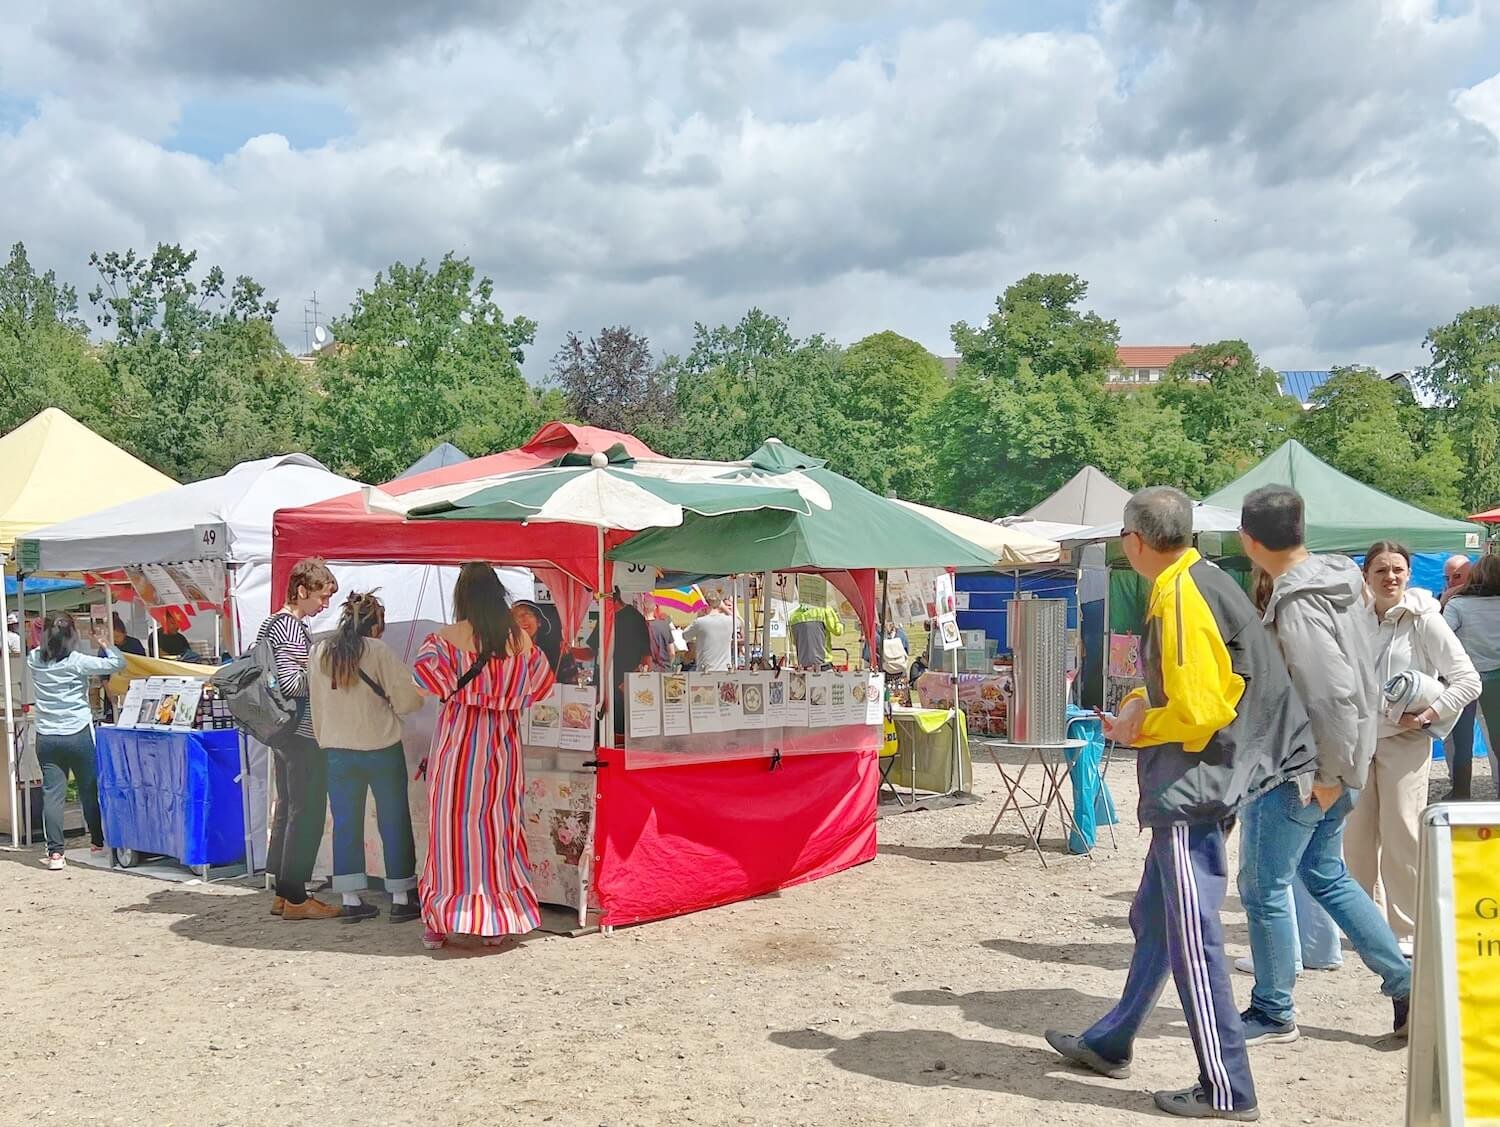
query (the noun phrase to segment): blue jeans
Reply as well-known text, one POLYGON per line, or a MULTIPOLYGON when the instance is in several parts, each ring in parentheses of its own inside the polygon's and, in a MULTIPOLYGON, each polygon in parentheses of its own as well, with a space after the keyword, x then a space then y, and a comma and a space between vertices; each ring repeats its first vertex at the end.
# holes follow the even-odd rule
POLYGON ((1240 896, 1247 913, 1256 981, 1250 1004, 1276 1022, 1292 1022, 1297 939, 1290 909, 1290 890, 1293 874, 1300 876, 1313 900, 1331 916, 1369 969, 1381 977, 1383 994, 1398 998, 1411 993, 1411 971, 1384 916, 1348 872, 1341 857, 1344 824, 1358 797, 1358 792, 1347 789, 1326 813, 1314 802, 1302 803, 1295 782, 1286 783, 1253 802, 1243 811, 1240 896))
POLYGON ((405 758, 401 744, 377 751, 328 749, 328 791, 332 817, 333 890, 340 892, 354 892, 371 886, 365 867, 364 830, 366 793, 374 794, 377 824, 383 846, 386 892, 408 891, 417 887, 415 849, 408 799, 405 758))
POLYGON ((67 735, 37 734, 36 748, 43 779, 43 824, 48 854, 64 852, 64 819, 68 774, 72 774, 76 782, 91 845, 102 848, 104 843, 96 773, 96 753, 92 725, 67 735))

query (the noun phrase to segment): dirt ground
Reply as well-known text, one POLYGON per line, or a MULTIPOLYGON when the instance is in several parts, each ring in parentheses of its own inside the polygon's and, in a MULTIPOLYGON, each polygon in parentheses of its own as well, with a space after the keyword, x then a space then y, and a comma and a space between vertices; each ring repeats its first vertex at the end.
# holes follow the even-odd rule
MULTIPOLYGON (((0 947, 5 967, 2 1123, 247 1124, 668 1124, 1126 1124, 1164 1121, 1150 1106, 1149 1089, 1190 1083, 1196 1069, 1172 988, 1138 1047, 1135 1076, 1119 1083, 1071 1070, 1045 1048, 1042 1028, 1080 1029, 1117 999, 1132 946, 1126 916, 1145 846, 1128 815, 1115 853, 1105 839, 1096 863, 1052 851, 1046 871, 1002 825, 999 851, 975 848, 998 808, 996 771, 976 764, 979 805, 882 819, 875 863, 765 899, 600 936, 531 938, 515 951, 422 951, 417 924, 284 923, 268 916, 268 894, 231 886, 181 886, 75 866, 49 874, 32 854, 0 853, 0 947)), ((1251 1050, 1265 1123, 1395 1125, 1403 1118, 1405 1051, 1385 1035, 1392 1014, 1374 979, 1351 954, 1342 971, 1309 973, 1298 986, 1302 1041, 1251 1050)), ((1133 764, 1122 760, 1110 775, 1122 811, 1134 810, 1133 764)), ((1224 912, 1233 954, 1246 952, 1244 915, 1233 897, 1224 912)), ((1247 1001, 1251 979, 1236 974, 1236 996, 1247 1001)))

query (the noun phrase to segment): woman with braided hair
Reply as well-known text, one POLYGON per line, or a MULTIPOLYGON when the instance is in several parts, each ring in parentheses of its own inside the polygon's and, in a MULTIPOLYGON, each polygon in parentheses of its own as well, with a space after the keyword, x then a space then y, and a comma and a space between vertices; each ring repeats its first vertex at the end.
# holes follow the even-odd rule
POLYGON ((310 663, 310 690, 313 722, 319 746, 327 751, 329 800, 332 813, 333 890, 341 894, 345 921, 363 920, 379 914, 374 906, 365 904, 358 893, 371 885, 365 869, 364 828, 367 793, 373 793, 384 856, 384 888, 392 894, 391 923, 417 919, 421 913, 416 894, 415 848, 409 808, 401 716, 420 710, 423 701, 409 669, 382 639, 385 623, 383 603, 372 593, 353 593, 346 599, 334 636, 316 645, 310 663))

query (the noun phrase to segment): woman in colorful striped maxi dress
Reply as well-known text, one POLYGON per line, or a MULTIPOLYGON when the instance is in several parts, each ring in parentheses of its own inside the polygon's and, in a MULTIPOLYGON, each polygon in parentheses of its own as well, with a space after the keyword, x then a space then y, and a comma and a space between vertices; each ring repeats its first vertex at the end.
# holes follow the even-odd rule
POLYGON ((541 919, 531 884, 522 810, 524 783, 519 714, 550 691, 555 680, 545 656, 514 623, 502 585, 491 566, 470 563, 461 570, 454 592, 455 624, 427 637, 415 664, 417 684, 442 701, 429 759, 429 844, 420 888, 425 947, 438 949, 452 933, 481 935, 489 945, 499 945, 507 935, 529 933, 541 919))

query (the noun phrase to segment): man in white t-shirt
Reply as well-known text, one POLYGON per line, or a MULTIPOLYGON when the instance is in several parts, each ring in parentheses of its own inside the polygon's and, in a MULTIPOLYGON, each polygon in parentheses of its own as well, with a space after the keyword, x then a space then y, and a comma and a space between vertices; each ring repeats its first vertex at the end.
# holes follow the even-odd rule
POLYGON ((688 627, 683 634, 691 649, 696 671, 701 672, 721 672, 731 669, 735 624, 732 618, 724 612, 722 599, 714 596, 707 599, 708 610, 688 627))
POLYGON ((9 653, 14 654, 20 654, 22 650, 21 638, 17 630, 19 620, 16 612, 12 612, 7 616, 6 631, 6 646, 9 653))

